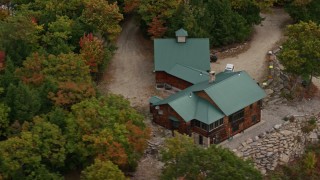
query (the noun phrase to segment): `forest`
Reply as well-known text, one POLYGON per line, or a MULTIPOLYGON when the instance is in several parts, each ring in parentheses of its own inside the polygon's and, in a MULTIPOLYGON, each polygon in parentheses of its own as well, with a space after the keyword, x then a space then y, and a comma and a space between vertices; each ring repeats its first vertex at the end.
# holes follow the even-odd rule
MULTIPOLYGON (((121 31, 121 23, 129 16, 137 16, 142 30, 147 38, 172 37, 175 31, 182 27, 186 29, 191 37, 209 37, 212 48, 248 40, 253 32, 253 26, 261 22, 260 12, 266 11, 273 5, 284 7, 295 21, 313 21, 319 25, 320 0, 202 0, 168 0, 164 1, 150 0, 0 0, 0 74, 0 179, 63 179, 66 174, 75 171, 80 172, 82 179, 126 179, 125 174, 136 170, 139 160, 143 154, 150 136, 150 130, 144 122, 145 117, 132 107, 129 102, 121 96, 101 93, 97 89, 97 84, 117 48, 116 41, 121 31)), ((230 163, 237 162, 252 173, 252 178, 261 177, 248 162, 242 162, 233 155, 222 150, 213 148, 207 151, 192 147, 179 156, 170 155, 164 161, 171 168, 182 164, 170 164, 175 157, 187 162, 190 155, 199 153, 199 156, 214 158, 230 158, 230 163)), ((183 171, 175 174, 166 168, 163 177, 182 177, 183 171)), ((168 156, 168 152, 163 152, 164 157, 168 156)), ((190 178, 197 177, 190 174, 190 178)))

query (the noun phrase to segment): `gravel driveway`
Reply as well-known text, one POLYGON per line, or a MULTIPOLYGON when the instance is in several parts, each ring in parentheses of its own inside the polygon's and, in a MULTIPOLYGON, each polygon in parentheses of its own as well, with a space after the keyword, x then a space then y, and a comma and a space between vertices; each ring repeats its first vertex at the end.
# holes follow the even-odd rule
POLYGON ((123 30, 120 35, 117 41, 117 46, 118 48, 109 65, 103 78, 98 87, 102 92, 109 92, 122 95, 130 101, 132 106, 145 107, 148 105, 148 100, 153 93, 155 85, 155 80, 153 72, 153 45, 152 41, 145 39, 139 29, 138 23, 136 23, 134 18, 130 16, 125 22, 122 27, 123 30))
POLYGON ((219 59, 216 63, 211 63, 211 69, 217 72, 223 71, 227 63, 234 64, 236 71, 241 70, 245 70, 254 78, 258 81, 265 79, 266 73, 266 68, 267 66, 265 57, 268 51, 272 49, 281 38, 283 35, 283 28, 286 23, 289 22, 290 18, 288 14, 284 10, 280 9, 273 9, 270 14, 261 14, 265 19, 261 25, 255 26, 255 33, 252 38, 250 42, 250 48, 245 52, 233 57, 223 59, 219 59))

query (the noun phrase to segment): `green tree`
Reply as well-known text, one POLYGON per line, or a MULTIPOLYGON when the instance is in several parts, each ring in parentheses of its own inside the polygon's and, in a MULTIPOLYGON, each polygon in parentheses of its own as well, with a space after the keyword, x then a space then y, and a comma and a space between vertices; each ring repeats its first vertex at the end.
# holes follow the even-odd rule
POLYGON ((56 20, 57 21, 51 22, 48 24, 48 29, 46 33, 43 37, 42 39, 44 43, 44 45, 48 53, 52 54, 57 55, 61 53, 67 53, 71 52, 74 48, 72 44, 69 43, 70 40, 72 36, 72 30, 74 22, 66 16, 58 16, 56 20))
POLYGON ((37 114, 40 109, 41 105, 40 99, 39 96, 38 91, 31 89, 26 85, 22 83, 20 83, 16 86, 11 84, 10 85, 7 90, 7 93, 5 99, 6 104, 10 107, 11 111, 10 112, 10 118, 13 120, 18 120, 22 122, 26 120, 31 120, 33 116, 37 114))
POLYGON ((5 51, 7 55, 9 55, 12 59, 14 64, 20 66, 25 58, 28 57, 31 52, 37 51, 41 48, 39 43, 40 37, 41 39, 40 33, 43 32, 43 26, 34 23, 30 17, 18 13, 14 16, 10 16, 4 21, 0 21, 0 49, 5 51))
POLYGON ((10 57, 6 57, 6 61, 5 62, 6 66, 3 74, 0 75, 0 79, 1 87, 4 87, 4 93, 5 95, 10 84, 14 84, 14 85, 18 83, 18 79, 15 74, 15 67, 10 57))
POLYGON ((108 1, 102 0, 84 0, 85 8, 83 11, 82 16, 82 20, 86 23, 93 27, 96 33, 100 33, 106 39, 110 41, 115 41, 116 37, 120 34, 121 30, 121 26, 119 24, 122 19, 123 21, 123 15, 119 12, 119 8, 117 4, 118 3, 109 4, 108 1))
POLYGON ((286 6, 286 10, 294 20, 299 21, 312 21, 318 24, 320 24, 320 16, 319 18, 320 10, 320 0, 293 0, 290 4, 286 6))
POLYGON ((124 180, 126 179, 124 175, 119 169, 119 168, 110 161, 102 161, 98 159, 96 159, 94 163, 95 164, 89 165, 91 166, 86 167, 86 169, 82 171, 82 175, 81 179, 86 180, 102 180, 111 179, 124 180))
POLYGON ((10 110, 10 108, 5 105, 6 104, 0 103, 0 141, 4 136, 5 138, 8 134, 8 130, 10 123, 9 119, 8 118, 10 110))
POLYGON ((178 135, 175 137, 167 139, 167 144, 161 154, 164 155, 163 160, 165 164, 163 172, 161 179, 176 179, 180 178, 187 179, 212 179, 213 176, 216 180, 223 179, 252 179, 256 180, 258 179, 262 179, 262 175, 253 166, 250 162, 244 161, 239 158, 229 150, 213 145, 206 149, 196 146, 191 143, 193 139, 184 135, 178 135))
POLYGON ((42 119, 38 117, 34 119, 33 123, 24 123, 22 133, 18 136, 10 137, 9 139, 0 142, 0 172, 6 179, 35 179, 50 178, 59 179, 60 175, 52 172, 62 166, 65 159, 65 154, 64 147, 65 141, 58 127, 42 120, 42 119))
POLYGON ((320 26, 312 22, 301 22, 294 25, 290 25, 287 27, 286 34, 288 38, 283 45, 283 49, 280 53, 279 57, 280 61, 284 66, 286 71, 294 75, 299 76, 309 77, 311 83, 312 77, 316 77, 320 76, 320 55, 319 51, 320 43, 320 26))

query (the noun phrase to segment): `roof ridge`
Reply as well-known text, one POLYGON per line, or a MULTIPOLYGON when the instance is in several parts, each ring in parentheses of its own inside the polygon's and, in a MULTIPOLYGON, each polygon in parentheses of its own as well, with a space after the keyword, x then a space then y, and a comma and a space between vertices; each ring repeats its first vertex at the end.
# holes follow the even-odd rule
POLYGON ((175 64, 178 65, 183 66, 187 68, 192 69, 199 72, 204 72, 208 75, 210 74, 206 71, 203 71, 199 69, 189 66, 177 63, 175 64))
MULTIPOLYGON (((237 77, 235 76, 236 74, 240 75, 240 73, 244 72, 242 71, 236 71, 238 72, 233 72, 235 73, 231 76, 224 79, 223 80, 213 84, 212 85, 205 88, 202 90, 206 90, 211 88, 215 85, 219 84, 226 81, 226 80, 230 80, 232 78, 237 77)), ((223 73, 225 72, 220 72, 223 73)))

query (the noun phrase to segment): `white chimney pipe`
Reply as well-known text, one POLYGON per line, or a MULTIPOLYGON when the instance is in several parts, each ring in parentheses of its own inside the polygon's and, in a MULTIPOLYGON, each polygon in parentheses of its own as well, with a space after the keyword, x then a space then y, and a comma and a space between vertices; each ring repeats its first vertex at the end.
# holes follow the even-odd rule
POLYGON ((211 83, 215 81, 215 71, 210 71, 209 74, 210 76, 209 83, 211 83))

